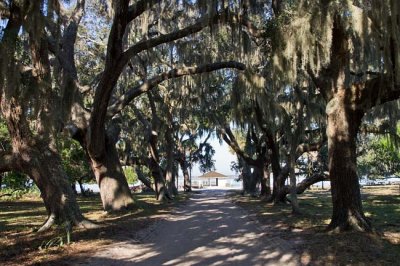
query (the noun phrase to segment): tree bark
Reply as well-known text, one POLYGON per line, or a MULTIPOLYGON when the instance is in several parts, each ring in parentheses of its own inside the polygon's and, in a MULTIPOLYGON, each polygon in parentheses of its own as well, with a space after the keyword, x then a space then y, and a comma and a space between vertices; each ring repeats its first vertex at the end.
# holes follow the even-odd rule
POLYGON ((55 222, 59 224, 66 222, 81 227, 93 227, 93 224, 89 222, 83 217, 77 204, 74 192, 70 188, 67 176, 61 166, 61 158, 55 153, 49 151, 45 151, 44 156, 34 155, 38 161, 37 165, 30 168, 30 175, 39 188, 48 213, 48 219, 39 230, 39 232, 46 230, 55 222))
POLYGON ((119 211, 130 209, 133 207, 134 202, 120 162, 114 141, 107 137, 105 147, 105 151, 102 157, 98 158, 90 158, 91 162, 91 166, 100 189, 100 194, 102 201, 104 210, 108 212, 119 211))
POLYGON ((367 231, 371 231, 372 229, 370 222, 365 216, 363 212, 358 176, 356 170, 356 139, 360 124, 364 113, 363 110, 352 109, 351 95, 347 94, 345 88, 338 91, 334 97, 327 105, 328 124, 327 129, 328 143, 329 171, 331 186, 333 209, 332 219, 328 227, 329 230, 344 231, 348 230, 367 231))
POLYGON ((269 200, 267 201, 274 202, 274 204, 277 204, 282 203, 286 203, 286 195, 282 195, 280 192, 283 188, 285 186, 285 182, 287 178, 288 173, 287 173, 286 169, 282 169, 280 165, 280 157, 278 148, 275 142, 274 137, 270 134, 266 137, 268 137, 268 144, 271 150, 271 164, 273 175, 273 187, 272 194, 269 200))
POLYGON ((190 192, 192 191, 191 186, 190 177, 187 163, 185 159, 181 159, 183 160, 180 160, 180 166, 182 170, 184 181, 184 191, 186 192, 190 192))
POLYGON ((270 198, 272 194, 271 193, 270 178, 270 174, 267 163, 266 165, 265 163, 263 166, 263 173, 261 181, 261 191, 260 196, 265 199, 269 199, 270 198))
MULTIPOLYGON (((165 134, 166 134, 166 140, 167 152, 166 156, 167 161, 165 177, 169 195, 177 195, 178 191, 175 183, 174 166, 174 150, 175 146, 173 140, 173 133, 172 124, 169 124, 167 127, 165 134)), ((172 116, 168 110, 168 120, 172 123, 172 116)))
POLYGON ((68 177, 62 167, 61 159, 58 153, 47 147, 45 143, 40 144, 40 140, 37 140, 35 146, 31 145, 28 146, 21 142, 17 148, 14 144, 14 150, 18 151, 17 164, 17 170, 30 176, 38 187, 41 193, 48 215, 48 219, 38 231, 41 232, 49 229, 54 224, 61 224, 66 223, 80 227, 89 228, 96 227, 96 225, 90 222, 83 217, 76 200, 76 197, 70 185, 68 177))
POLYGON ((260 180, 260 169, 259 169, 255 167, 253 172, 252 174, 251 169, 249 165, 239 156, 238 155, 239 160, 242 160, 241 165, 242 163, 242 171, 241 175, 242 175, 243 186, 242 195, 246 195, 255 196, 257 195, 257 181, 260 180))
POLYGON ((295 214, 301 214, 297 197, 296 182, 297 182, 295 172, 295 156, 294 151, 292 148, 292 153, 290 154, 288 160, 290 161, 288 162, 289 166, 290 188, 290 200, 292 208, 292 213, 295 214))
POLYGON ((157 201, 163 201, 166 199, 171 199, 167 189, 165 180, 163 174, 163 172, 158 162, 155 160, 151 158, 150 160, 149 167, 151 171, 154 181, 156 196, 157 201))

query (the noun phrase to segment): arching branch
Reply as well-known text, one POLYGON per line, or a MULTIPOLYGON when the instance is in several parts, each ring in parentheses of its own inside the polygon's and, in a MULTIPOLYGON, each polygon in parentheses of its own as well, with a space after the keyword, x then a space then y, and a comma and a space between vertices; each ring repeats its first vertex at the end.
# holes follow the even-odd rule
POLYGON ((107 116, 110 118, 118 113, 135 98, 148 91, 149 91, 162 82, 169 79, 176 78, 184 76, 204 73, 213 71, 225 68, 235 68, 240 70, 244 70, 246 68, 244 64, 234 61, 230 61, 226 62, 221 62, 206 64, 194 67, 186 67, 173 69, 169 71, 163 73, 146 81, 139 85, 129 90, 111 105, 108 109, 107 116))
POLYGON ((129 61, 132 57, 141 52, 148 49, 153 48, 161 44, 171 42, 193 34, 199 32, 203 29, 207 27, 212 25, 217 24, 227 23, 231 25, 241 25, 247 28, 247 31, 254 37, 260 37, 263 35, 263 31, 259 30, 252 22, 242 16, 235 14, 231 12, 227 9, 222 12, 218 13, 211 17, 207 16, 203 17, 193 24, 181 29, 168 34, 162 35, 154 38, 142 40, 129 48, 123 53, 119 59, 118 67, 118 71, 121 71, 123 68, 129 61))

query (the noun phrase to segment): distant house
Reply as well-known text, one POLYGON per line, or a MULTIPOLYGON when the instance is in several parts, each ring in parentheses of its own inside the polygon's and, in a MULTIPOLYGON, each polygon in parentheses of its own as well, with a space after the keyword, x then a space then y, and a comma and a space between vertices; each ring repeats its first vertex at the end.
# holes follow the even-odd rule
POLYGON ((241 182, 236 180, 237 178, 233 176, 227 176, 222 174, 215 171, 211 171, 197 177, 192 178, 192 187, 197 188, 211 187, 222 188, 236 188, 241 187, 241 182))

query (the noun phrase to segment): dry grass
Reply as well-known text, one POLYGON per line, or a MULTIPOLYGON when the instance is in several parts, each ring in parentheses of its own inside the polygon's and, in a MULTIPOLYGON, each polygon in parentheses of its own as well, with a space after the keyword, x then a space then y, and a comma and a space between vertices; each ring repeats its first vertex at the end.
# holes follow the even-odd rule
POLYGON ((184 195, 178 197, 174 203, 167 203, 161 204, 154 199, 154 195, 148 194, 135 194, 136 204, 137 208, 128 213, 111 215, 103 212, 101 202, 99 196, 92 196, 87 198, 79 197, 78 201, 82 211, 86 217, 102 225, 99 229, 74 229, 71 238, 72 242, 70 245, 56 246, 44 249, 42 248, 53 239, 61 237, 66 243, 66 233, 65 229, 61 227, 42 234, 35 233, 35 229, 39 228, 46 218, 46 212, 42 202, 38 197, 30 197, 21 199, 17 201, 0 201, 0 265, 57 265, 69 263, 73 264, 70 258, 78 258, 82 256, 86 256, 95 251, 102 246, 124 239, 135 237, 136 232, 146 227, 170 211, 171 207, 183 201, 185 197, 184 195))
POLYGON ((306 265, 399 265, 400 243, 400 192, 398 186, 386 186, 384 187, 370 187, 362 189, 365 212, 377 230, 378 234, 366 234, 353 232, 337 234, 327 233, 325 229, 329 222, 332 208, 330 193, 326 191, 310 191, 300 196, 300 205, 303 212, 302 215, 292 215, 290 205, 276 206, 259 202, 259 200, 236 196, 236 203, 256 214, 259 221, 266 226, 271 236, 279 236, 288 240, 293 244, 301 255, 301 264, 306 265))

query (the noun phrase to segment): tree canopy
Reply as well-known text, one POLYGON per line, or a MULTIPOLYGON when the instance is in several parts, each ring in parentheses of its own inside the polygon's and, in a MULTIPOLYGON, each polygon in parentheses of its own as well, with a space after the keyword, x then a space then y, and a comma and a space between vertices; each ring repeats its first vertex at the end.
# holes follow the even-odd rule
POLYGON ((330 179, 332 188, 333 208, 329 229, 340 231, 351 230, 372 231, 372 225, 363 213, 358 174, 376 177, 397 174, 399 157, 396 141, 359 134, 365 129, 371 133, 381 133, 377 120, 397 125, 400 76, 399 5, 396 1, 344 0, 331 1, 191 0, 167 1, 121 0, 107 1, 75 0, 24 1, 0 0, 0 62, 1 113, 0 128, 1 159, 0 171, 18 173, 33 180, 41 192, 50 217, 41 230, 47 230, 54 222, 67 221, 79 226, 93 226, 81 213, 70 182, 94 179, 98 185, 104 210, 110 212, 131 209, 134 205, 127 179, 131 182, 137 177, 155 192, 158 200, 171 200, 178 192, 175 181, 180 167, 185 180, 184 191, 191 191, 189 170, 196 161, 204 171, 213 169, 213 150, 208 141, 214 134, 227 143, 238 156, 237 165, 244 183, 244 193, 258 194, 257 185, 261 186, 261 197, 269 202, 292 202, 293 212, 301 212, 296 196, 315 182, 330 179), (307 172, 305 180, 297 185, 296 176, 307 172), (357 161, 358 148, 365 146, 365 150, 357 161))

